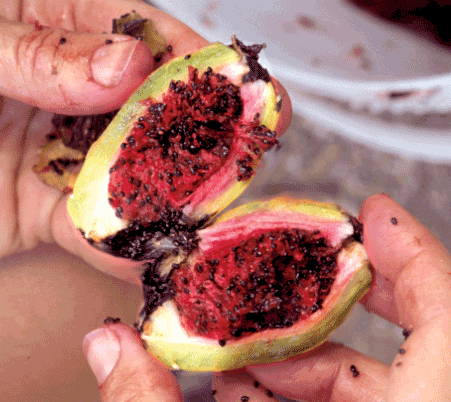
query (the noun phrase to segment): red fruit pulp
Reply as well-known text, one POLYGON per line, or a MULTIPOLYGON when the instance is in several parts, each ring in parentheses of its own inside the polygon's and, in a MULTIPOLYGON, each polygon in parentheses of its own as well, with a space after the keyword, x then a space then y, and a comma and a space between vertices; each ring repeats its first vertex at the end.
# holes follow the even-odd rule
POLYGON ((188 82, 171 82, 169 89, 160 102, 150 100, 147 114, 138 118, 130 134, 122 145, 117 161, 111 167, 109 184, 110 204, 116 211, 116 216, 133 221, 139 220, 144 224, 160 220, 163 209, 172 208, 181 208, 192 200, 196 191, 216 174, 227 175, 234 174, 237 180, 247 180, 253 175, 255 160, 261 157, 262 152, 272 147, 277 142, 275 133, 259 124, 258 115, 251 121, 246 121, 243 116, 243 105, 244 101, 240 95, 240 88, 232 83, 224 75, 213 73, 209 67, 200 78, 196 69, 190 68, 188 82))
POLYGON ((173 271, 171 278, 174 284, 176 304, 181 314, 182 325, 192 334, 223 341, 270 328, 287 328, 308 317, 322 307, 323 300, 329 293, 338 270, 336 259, 339 248, 331 246, 319 231, 308 231, 296 229, 275 230, 269 231, 256 231, 250 236, 241 240, 229 240, 199 256, 189 266, 185 264, 173 271))

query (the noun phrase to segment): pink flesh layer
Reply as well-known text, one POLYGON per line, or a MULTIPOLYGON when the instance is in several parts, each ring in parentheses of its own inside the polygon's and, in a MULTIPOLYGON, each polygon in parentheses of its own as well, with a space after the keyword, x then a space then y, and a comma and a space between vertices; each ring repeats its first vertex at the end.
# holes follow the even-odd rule
POLYGON ((232 241, 237 238, 250 236, 255 231, 269 231, 275 228, 280 229, 301 228, 309 231, 320 230, 324 237, 328 239, 334 248, 346 237, 353 234, 354 229, 348 219, 338 220, 333 220, 316 216, 305 215, 301 218, 299 213, 291 211, 278 211, 275 213, 266 209, 265 211, 259 211, 243 216, 239 216, 217 224, 211 227, 199 231, 199 235, 202 240, 199 245, 200 250, 205 253, 214 248, 225 241, 232 241))

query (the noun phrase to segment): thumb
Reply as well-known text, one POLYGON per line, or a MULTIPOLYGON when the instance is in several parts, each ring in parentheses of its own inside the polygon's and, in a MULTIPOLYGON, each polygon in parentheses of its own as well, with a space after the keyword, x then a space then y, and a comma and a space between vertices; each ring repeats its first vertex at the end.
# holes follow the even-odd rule
POLYGON ((139 402, 143 401, 180 402, 184 400, 179 386, 175 378, 170 371, 148 354, 143 347, 136 332, 129 327, 113 321, 113 323, 107 323, 102 327, 90 332, 83 341, 83 350, 87 358, 88 362, 98 381, 103 402, 139 402))
POLYGON ((37 27, 0 18, 0 36, 2 40, 0 47, 0 94, 7 96, 46 110, 64 114, 96 114, 105 112, 119 107, 153 69, 154 62, 149 48, 143 42, 129 36, 106 34, 75 33, 59 29, 37 27))

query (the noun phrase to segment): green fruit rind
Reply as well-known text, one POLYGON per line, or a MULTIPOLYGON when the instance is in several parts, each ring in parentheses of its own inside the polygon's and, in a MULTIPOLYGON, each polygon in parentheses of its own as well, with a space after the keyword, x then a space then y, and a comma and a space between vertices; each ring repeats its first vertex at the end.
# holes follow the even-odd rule
MULTIPOLYGON (((186 81, 188 77, 188 65, 197 68, 200 74, 210 66, 217 72, 232 65, 242 74, 248 72, 248 66, 239 53, 232 48, 220 43, 215 43, 194 53, 187 59, 183 56, 174 59, 155 70, 135 92, 130 97, 98 140, 93 145, 88 152, 86 160, 74 186, 74 191, 68 202, 68 212, 75 226, 83 231, 87 237, 97 241, 127 227, 128 222, 115 216, 114 211, 108 204, 108 189, 109 169, 116 159, 122 142, 127 134, 131 131, 138 117, 143 114, 148 107, 146 100, 152 98, 158 101, 169 86, 170 82, 179 80, 186 81)), ((224 189, 224 193, 219 196, 219 200, 213 201, 209 200, 198 205, 192 213, 194 219, 198 218, 203 215, 213 215, 223 209, 239 195, 246 187, 250 180, 239 182, 235 180, 224 189)), ((274 130, 278 120, 277 96, 273 84, 265 83, 265 104, 260 112, 261 118, 260 124, 266 125, 269 129, 274 130)))
POLYGON ((340 222, 348 221, 348 218, 340 209, 336 204, 303 199, 293 199, 289 197, 284 197, 280 196, 266 201, 259 201, 251 202, 235 208, 221 215, 215 222, 217 224, 241 217, 250 215, 255 212, 260 212, 264 210, 270 211, 273 213, 283 213, 290 211, 311 217, 316 220, 324 220, 340 222))

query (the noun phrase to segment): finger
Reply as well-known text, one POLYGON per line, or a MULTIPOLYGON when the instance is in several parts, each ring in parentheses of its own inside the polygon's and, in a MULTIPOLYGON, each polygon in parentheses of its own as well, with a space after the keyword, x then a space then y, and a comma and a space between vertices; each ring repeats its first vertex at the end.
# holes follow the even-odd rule
POLYGON ((89 364, 97 379, 101 393, 103 402, 122 402, 131 401, 135 402, 148 401, 175 402, 184 400, 179 386, 175 378, 170 371, 148 354, 142 345, 136 332, 123 324, 106 324, 106 325, 89 333, 83 341, 83 349, 89 364))
POLYGON ((281 97, 282 107, 281 105, 280 115, 275 131, 279 137, 284 134, 289 127, 291 123, 292 117, 292 107, 291 100, 286 90, 281 83, 273 78, 273 82, 275 87, 276 93, 281 97))
POLYGON ((277 400, 272 391, 267 389, 251 376, 245 373, 238 373, 224 372, 214 374, 212 385, 212 394, 217 402, 241 401, 245 402, 249 401, 270 402, 276 402, 277 400))
POLYGON ((175 18, 143 2, 120 0, 109 0, 105 1, 89 0, 74 2, 70 0, 64 0, 57 2, 46 0, 25 0, 23 6, 22 21, 33 24, 36 20, 42 25, 62 28, 73 31, 99 33, 112 31, 112 20, 134 10, 144 18, 151 19, 158 33, 164 37, 167 44, 172 46, 172 53, 176 56, 196 50, 208 44, 206 40, 190 28, 175 18))
MULTIPOLYGON (((443 245, 423 226, 396 203, 387 196, 379 195, 370 198, 362 207, 361 214, 364 225, 365 244, 370 258, 376 270, 393 284, 393 296, 391 304, 395 303, 400 325, 413 331, 404 344, 392 367, 389 400, 403 400, 442 401, 451 393, 451 368, 449 364, 451 357, 451 301, 449 297, 451 290, 451 258, 443 245)), ((367 302, 371 310, 391 315, 386 309, 387 303, 381 300, 380 296, 372 291, 367 302)))
POLYGON ((248 366, 247 371, 258 381, 273 392, 282 396, 296 400, 320 402, 325 401, 329 402, 382 401, 385 393, 389 372, 388 366, 376 360, 361 354, 344 346, 328 342, 311 352, 280 363, 275 363, 263 365, 248 366))
POLYGON ((50 225, 52 233, 52 237, 60 246, 83 259, 97 269, 108 274, 135 284, 141 285, 140 277, 144 269, 144 263, 123 258, 118 258, 104 252, 97 248, 92 246, 86 241, 78 230, 76 230, 67 212, 67 197, 61 197, 58 202, 55 211, 52 216, 50 225))
POLYGON ((40 108, 60 113, 84 114, 99 113, 119 107, 153 69, 153 58, 148 46, 132 37, 117 35, 78 34, 54 28, 37 29, 33 26, 0 19, 0 33, 3 45, 0 67, 0 92, 7 96, 40 108), (110 44, 105 43, 107 39, 112 40, 110 44))
POLYGON ((406 211, 389 197, 385 195, 377 195, 369 198, 363 205, 360 214, 364 227, 364 243, 372 263, 378 274, 379 285, 371 291, 365 302, 366 306, 372 311, 386 317, 400 325, 409 328, 423 325, 429 321, 442 317, 449 317, 451 312, 451 300, 448 296, 451 292, 451 258, 444 246, 436 239, 434 235, 406 211))

